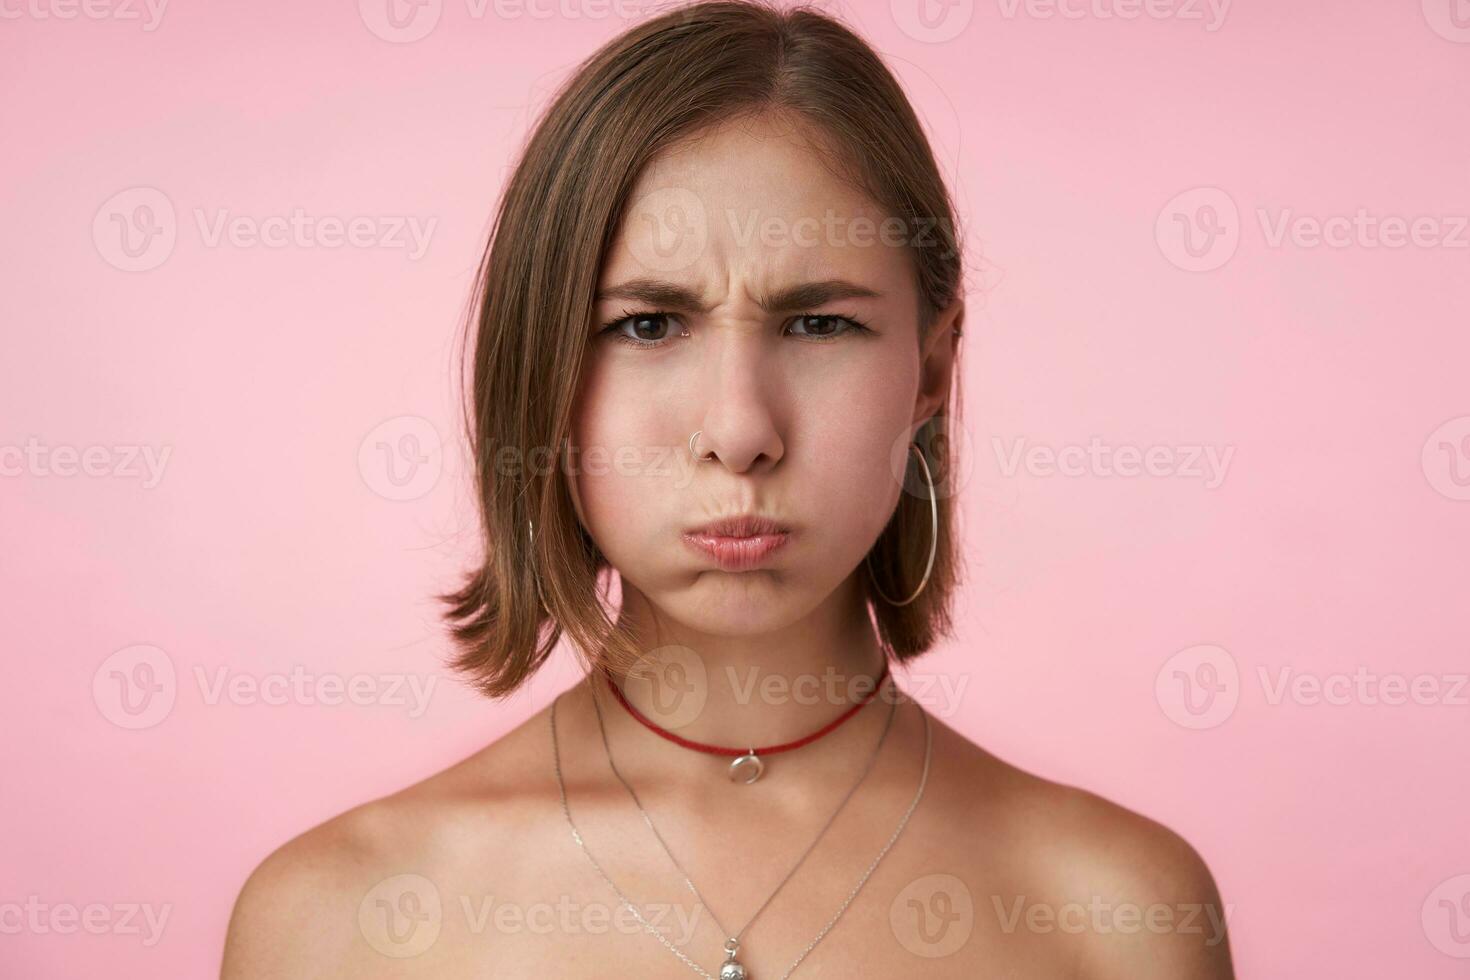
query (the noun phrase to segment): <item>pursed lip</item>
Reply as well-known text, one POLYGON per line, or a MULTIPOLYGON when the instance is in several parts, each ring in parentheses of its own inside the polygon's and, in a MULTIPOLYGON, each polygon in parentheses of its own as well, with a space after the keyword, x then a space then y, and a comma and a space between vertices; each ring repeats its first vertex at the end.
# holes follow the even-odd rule
POLYGON ((733 517, 723 519, 698 527, 689 529, 686 533, 723 537, 746 537, 756 535, 786 533, 790 531, 789 527, 771 518, 758 515, 738 515, 733 517))
POLYGON ((754 515, 744 515, 717 521, 683 532, 683 540, 694 549, 712 558, 726 571, 745 571, 758 567, 775 551, 787 542, 792 534, 789 527, 773 519, 754 515))

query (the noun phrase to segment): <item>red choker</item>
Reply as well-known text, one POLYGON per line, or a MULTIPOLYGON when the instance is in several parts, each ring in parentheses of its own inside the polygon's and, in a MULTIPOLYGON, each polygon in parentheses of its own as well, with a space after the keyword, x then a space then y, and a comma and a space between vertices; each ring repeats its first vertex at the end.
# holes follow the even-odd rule
POLYGON ((736 757, 730 766, 729 775, 732 780, 752 783, 759 778, 764 769, 761 756, 789 751, 811 743, 837 728, 873 699, 889 675, 887 659, 873 689, 835 719, 807 736, 791 741, 770 746, 739 748, 708 744, 684 738, 664 728, 641 713, 628 701, 609 670, 605 667, 600 668, 615 697, 632 716, 646 727, 667 740, 684 747, 709 754, 736 757), (749 772, 745 779, 741 779, 741 772, 749 772))

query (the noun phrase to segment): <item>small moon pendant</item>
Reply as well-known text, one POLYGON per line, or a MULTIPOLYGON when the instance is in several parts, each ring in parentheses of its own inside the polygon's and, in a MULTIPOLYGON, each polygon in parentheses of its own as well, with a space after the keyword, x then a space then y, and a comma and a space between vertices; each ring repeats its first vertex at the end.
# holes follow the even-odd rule
POLYGON ((759 779, 764 770, 764 762, 752 752, 737 757, 729 766, 728 775, 731 781, 740 782, 748 785, 759 779))

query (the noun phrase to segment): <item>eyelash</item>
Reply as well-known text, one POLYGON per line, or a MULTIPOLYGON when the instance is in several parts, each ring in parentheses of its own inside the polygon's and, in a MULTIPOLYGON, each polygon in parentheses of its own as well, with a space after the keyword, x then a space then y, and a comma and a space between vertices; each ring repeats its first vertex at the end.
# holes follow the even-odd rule
MULTIPOLYGON (((657 341, 642 341, 631 338, 616 329, 629 319, 663 317, 675 320, 677 315, 663 311, 635 310, 627 311, 602 325, 598 335, 609 335, 610 339, 628 346, 641 349, 657 348, 666 345, 673 337, 657 341)), ((842 333, 869 334, 873 332, 867 323, 852 315, 831 313, 833 314, 802 314, 794 319, 815 318, 833 319, 847 322, 850 328, 842 333)), ((819 343, 828 343, 837 340, 841 334, 824 337, 810 337, 806 339, 819 343)))

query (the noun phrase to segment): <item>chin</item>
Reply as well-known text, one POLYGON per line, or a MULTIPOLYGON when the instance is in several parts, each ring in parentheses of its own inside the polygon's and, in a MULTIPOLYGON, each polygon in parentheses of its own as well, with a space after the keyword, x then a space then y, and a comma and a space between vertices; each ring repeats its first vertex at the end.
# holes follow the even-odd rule
POLYGON ((688 595, 663 608, 689 628, 713 635, 730 637, 765 634, 786 627, 806 613, 813 604, 791 590, 788 577, 769 570, 733 573, 707 571, 702 573, 688 595))

